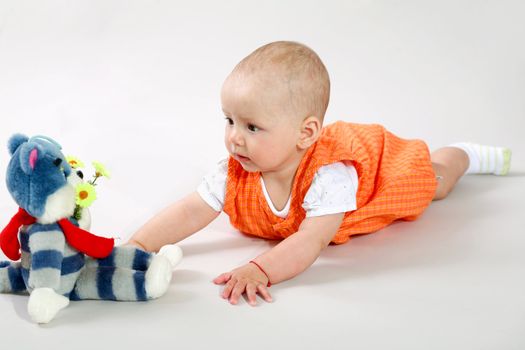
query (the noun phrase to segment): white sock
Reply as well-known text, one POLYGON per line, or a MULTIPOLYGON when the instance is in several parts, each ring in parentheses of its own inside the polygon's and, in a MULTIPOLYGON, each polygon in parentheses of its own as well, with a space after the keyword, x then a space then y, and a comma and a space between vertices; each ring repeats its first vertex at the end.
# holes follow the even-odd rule
POLYGON ((486 174, 505 175, 509 172, 511 160, 511 150, 508 148, 491 146, 465 142, 450 144, 449 147, 454 147, 462 149, 467 153, 469 160, 469 167, 466 172, 466 174, 486 174))

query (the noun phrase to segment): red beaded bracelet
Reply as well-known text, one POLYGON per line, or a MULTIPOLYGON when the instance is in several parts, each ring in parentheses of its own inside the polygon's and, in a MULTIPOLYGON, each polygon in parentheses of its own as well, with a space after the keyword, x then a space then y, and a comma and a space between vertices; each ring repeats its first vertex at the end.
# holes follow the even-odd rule
POLYGON ((271 287, 272 283, 271 285, 270 279, 268 275, 264 269, 257 263, 255 261, 251 260, 250 262, 249 260, 249 263, 253 263, 256 267, 257 266, 260 271, 263 272, 266 277, 267 277, 268 281, 267 287, 271 287))

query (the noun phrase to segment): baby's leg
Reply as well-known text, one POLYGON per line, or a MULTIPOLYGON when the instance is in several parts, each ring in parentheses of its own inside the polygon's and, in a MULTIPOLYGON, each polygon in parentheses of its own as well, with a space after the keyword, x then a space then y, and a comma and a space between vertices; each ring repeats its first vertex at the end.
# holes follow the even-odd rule
POLYGON ((2 261, 0 264, 0 293, 14 293, 27 292, 26 287, 21 273, 22 269, 19 262, 14 262, 2 261))
POLYGON ((438 185, 435 195, 434 200, 443 199, 450 193, 457 182, 464 174, 483 174, 506 175, 509 171, 511 163, 511 149, 504 147, 498 147, 465 142, 461 142, 444 147, 432 152, 431 157, 433 168, 435 173, 438 177, 438 185))
POLYGON ((456 147, 443 147, 431 153, 432 166, 436 175, 438 178, 438 185, 433 200, 437 200, 445 198, 452 190, 461 177, 463 176, 469 165, 469 159, 466 152, 456 147))

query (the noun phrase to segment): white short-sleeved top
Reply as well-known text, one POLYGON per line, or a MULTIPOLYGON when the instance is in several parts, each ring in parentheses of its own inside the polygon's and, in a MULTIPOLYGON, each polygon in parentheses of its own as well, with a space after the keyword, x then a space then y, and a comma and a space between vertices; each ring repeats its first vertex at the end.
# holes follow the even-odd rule
MULTIPOLYGON (((356 196, 358 188, 358 178, 356 169, 351 162, 336 162, 319 168, 315 175, 311 185, 305 196, 302 206, 306 212, 306 217, 311 217, 338 213, 352 211, 356 209, 356 196)), ((228 170, 228 159, 224 159, 217 163, 216 168, 206 175, 196 190, 207 204, 208 203, 214 210, 219 212, 223 210, 226 188, 226 181, 228 170)), ((266 200, 273 213, 277 216, 282 218, 286 218, 289 211, 291 195, 282 211, 278 211, 274 206, 268 193, 264 183, 262 175, 260 178, 263 191, 266 200)))

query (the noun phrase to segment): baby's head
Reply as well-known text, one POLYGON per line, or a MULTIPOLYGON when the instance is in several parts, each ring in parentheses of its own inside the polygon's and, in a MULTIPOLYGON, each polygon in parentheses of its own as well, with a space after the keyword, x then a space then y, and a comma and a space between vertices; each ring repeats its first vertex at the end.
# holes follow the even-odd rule
POLYGON ((228 121, 226 128, 225 142, 230 154, 248 157, 251 161, 238 157, 245 169, 265 171, 279 165, 275 162, 268 162, 261 156, 277 152, 284 157, 298 158, 318 137, 329 101, 330 87, 329 77, 326 68, 316 53, 304 45, 296 42, 280 41, 262 46, 243 59, 226 78, 221 91, 222 107, 228 121))
POLYGON ((313 115, 322 121, 329 102, 330 86, 328 73, 324 65, 316 53, 305 45, 299 43, 286 41, 280 41, 267 44, 257 49, 238 63, 226 80, 223 89, 238 88, 238 84, 242 84, 244 89, 254 89, 262 100, 261 107, 271 110, 275 116, 291 118, 300 120, 313 115))

